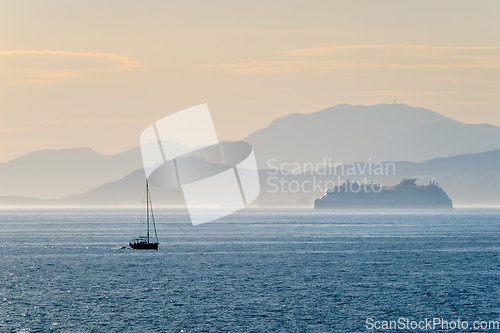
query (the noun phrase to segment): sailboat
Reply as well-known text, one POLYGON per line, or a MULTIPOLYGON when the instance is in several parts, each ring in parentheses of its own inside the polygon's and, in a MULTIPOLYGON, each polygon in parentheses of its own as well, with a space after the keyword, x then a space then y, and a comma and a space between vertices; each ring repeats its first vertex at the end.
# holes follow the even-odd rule
POLYGON ((129 245, 132 249, 158 249, 159 242, 158 241, 153 211, 149 189, 148 181, 146 178, 146 197, 147 229, 147 236, 142 236, 130 242, 129 245), (150 238, 150 221, 152 222, 153 228, 156 241, 152 242, 150 238))

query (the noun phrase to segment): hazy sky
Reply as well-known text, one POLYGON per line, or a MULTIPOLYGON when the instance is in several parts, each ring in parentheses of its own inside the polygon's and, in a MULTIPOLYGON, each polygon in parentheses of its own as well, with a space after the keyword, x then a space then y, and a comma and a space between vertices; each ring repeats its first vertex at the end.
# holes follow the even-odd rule
POLYGON ((166 1, 90 1, 45 1, 0 0, 0 161, 4 162, 33 150, 52 148, 89 147, 108 155, 139 145, 139 134, 151 123, 167 115, 198 104, 208 103, 220 140, 237 140, 281 117, 294 112, 308 113, 342 103, 367 105, 397 102, 427 108, 463 122, 500 124, 500 20, 500 1, 166 1))

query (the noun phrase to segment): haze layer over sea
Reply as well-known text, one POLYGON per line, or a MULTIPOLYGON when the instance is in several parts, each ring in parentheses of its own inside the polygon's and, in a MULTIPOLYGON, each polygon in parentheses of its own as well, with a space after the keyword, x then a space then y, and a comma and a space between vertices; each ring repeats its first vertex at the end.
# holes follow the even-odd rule
MULTIPOLYGON (((367 321, 396 321, 403 317, 407 322, 438 318, 448 321, 467 321, 470 332, 475 321, 500 320, 500 210, 474 210, 391 212, 338 212, 258 210, 242 211, 217 221, 193 227, 184 211, 155 210, 160 244, 160 250, 140 250, 118 249, 145 232, 143 212, 138 210, 46 210, 0 210, 0 332, 360 332, 368 332, 367 321)), ((430 332, 449 331, 438 326, 430 332)))

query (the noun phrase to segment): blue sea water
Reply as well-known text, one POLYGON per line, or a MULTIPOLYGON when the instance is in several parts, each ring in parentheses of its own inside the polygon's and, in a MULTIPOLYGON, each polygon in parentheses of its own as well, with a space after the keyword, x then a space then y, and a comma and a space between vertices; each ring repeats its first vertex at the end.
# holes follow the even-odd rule
MULTIPOLYGON (((47 210, 0 210, 0 332, 375 332, 367 328, 367 319, 395 321, 401 318, 419 321, 428 318, 442 318, 449 321, 467 320, 470 327, 474 321, 500 320, 500 210, 461 210, 430 212, 339 212, 251 210, 239 212, 215 222, 193 227, 184 211, 156 210, 160 247, 158 251, 119 249, 135 237, 143 234, 142 210, 47 210)), ((454 331, 438 328, 427 332, 454 331)))

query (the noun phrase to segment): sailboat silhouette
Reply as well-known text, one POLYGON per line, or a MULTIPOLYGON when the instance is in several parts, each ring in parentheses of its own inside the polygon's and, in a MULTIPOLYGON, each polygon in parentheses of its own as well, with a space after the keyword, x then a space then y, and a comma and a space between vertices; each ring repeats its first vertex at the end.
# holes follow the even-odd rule
POLYGON ((146 209, 147 217, 147 236, 142 236, 130 242, 129 245, 132 249, 158 249, 159 242, 158 241, 157 234, 154 217, 153 209, 150 196, 148 180, 146 178, 146 205, 147 211, 146 209), (156 242, 151 242, 150 237, 150 220, 153 226, 156 242))

